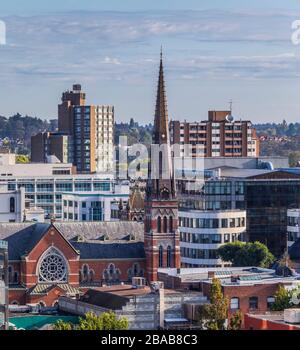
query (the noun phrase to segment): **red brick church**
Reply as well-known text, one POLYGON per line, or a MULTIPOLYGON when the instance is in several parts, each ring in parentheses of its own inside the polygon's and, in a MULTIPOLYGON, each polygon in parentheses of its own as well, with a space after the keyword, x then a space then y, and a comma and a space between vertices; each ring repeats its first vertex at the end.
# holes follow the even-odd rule
POLYGON ((154 125, 153 143, 163 148, 159 155, 158 164, 150 165, 146 193, 144 209, 144 224, 136 221, 128 222, 101 222, 34 224, 30 223, 14 224, 0 224, 0 238, 8 241, 9 263, 9 304, 40 304, 46 306, 54 306, 60 296, 66 296, 74 297, 90 286, 128 282, 135 276, 145 276, 149 282, 157 280, 157 271, 159 267, 180 267, 180 254, 178 224, 178 204, 176 196, 173 166, 171 155, 165 87, 162 57, 161 56, 158 84, 157 98, 154 125), (157 170, 157 176, 153 176, 153 169, 157 170))

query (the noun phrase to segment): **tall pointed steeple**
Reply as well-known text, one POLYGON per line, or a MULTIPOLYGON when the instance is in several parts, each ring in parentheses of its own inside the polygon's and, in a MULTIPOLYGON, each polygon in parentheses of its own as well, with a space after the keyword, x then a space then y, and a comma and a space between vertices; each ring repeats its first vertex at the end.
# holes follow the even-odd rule
MULTIPOLYGON (((169 128, 168 113, 166 93, 164 76, 163 59, 162 49, 161 48, 160 59, 159 74, 158 81, 155 114, 153 136, 153 144, 160 147, 160 152, 155 159, 153 153, 151 156, 152 166, 149 166, 149 174, 148 187, 151 186, 151 196, 157 198, 162 198, 162 194, 165 199, 175 198, 175 184, 173 167, 173 163, 171 155, 171 150, 169 132, 169 128)), ((148 193, 149 195, 150 188, 149 189, 148 193)))
POLYGON ((145 228, 144 243, 146 258, 146 272, 148 281, 156 281, 158 277, 158 269, 167 267, 180 268, 180 250, 178 224, 178 202, 176 198, 175 183, 170 143, 169 132, 167 104, 165 86, 162 53, 161 51, 155 114, 153 136, 153 144, 151 148, 151 155, 149 165, 149 170, 145 203, 145 228))
POLYGON ((154 128, 153 143, 160 144, 170 142, 168 137, 169 133, 168 128, 168 113, 165 86, 164 76, 163 61, 162 49, 161 48, 160 61, 159 74, 157 91, 156 106, 155 113, 154 128))

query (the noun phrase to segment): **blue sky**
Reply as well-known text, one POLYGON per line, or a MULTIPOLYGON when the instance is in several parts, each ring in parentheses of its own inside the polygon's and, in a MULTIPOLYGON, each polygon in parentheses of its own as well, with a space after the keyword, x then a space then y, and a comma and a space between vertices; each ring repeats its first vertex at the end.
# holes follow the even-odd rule
POLYGON ((226 109, 231 98, 234 103, 234 115, 257 122, 268 121, 299 121, 300 113, 299 93, 300 83, 300 47, 291 43, 291 23, 300 18, 300 2, 295 0, 279 1, 208 0, 164 1, 111 0, 63 1, 12 0, 0 5, 0 17, 7 25, 7 45, 0 47, 0 115, 11 115, 17 112, 47 118, 55 118, 61 92, 71 87, 73 83, 81 83, 90 103, 101 104, 115 104, 117 121, 127 121, 131 116, 144 123, 153 119, 157 75, 160 45, 164 47, 166 78, 170 117, 174 119, 201 120, 206 118, 208 109, 226 109))

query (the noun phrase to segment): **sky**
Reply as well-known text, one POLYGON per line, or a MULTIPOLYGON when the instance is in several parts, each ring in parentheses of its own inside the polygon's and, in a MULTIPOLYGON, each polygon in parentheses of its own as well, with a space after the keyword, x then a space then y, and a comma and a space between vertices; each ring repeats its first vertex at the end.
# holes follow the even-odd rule
POLYGON ((128 0, 45 1, 35 0, 11 0, 0 3, 0 20, 6 24, 6 45, 0 45, 0 115, 8 116, 18 113, 50 119, 57 118, 57 108, 62 92, 71 88, 74 83, 80 83, 87 94, 87 102, 91 104, 114 104, 117 122, 130 120, 131 116, 141 123, 150 123, 153 119, 160 49, 163 45, 165 74, 170 119, 197 121, 206 119, 208 110, 228 109, 229 101, 233 100, 233 114, 236 118, 249 119, 255 122, 279 122, 285 119, 289 122, 300 121, 300 45, 294 45, 291 40, 293 21, 300 20, 300 0, 225 0, 162 0, 158 1, 128 0))

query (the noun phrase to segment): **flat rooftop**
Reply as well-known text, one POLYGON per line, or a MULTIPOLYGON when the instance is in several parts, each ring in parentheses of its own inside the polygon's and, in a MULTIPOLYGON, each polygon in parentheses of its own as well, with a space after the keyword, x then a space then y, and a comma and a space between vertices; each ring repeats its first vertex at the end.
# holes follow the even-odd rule
POLYGON ((223 285, 232 285, 236 286, 243 285, 249 285, 261 283, 267 284, 272 283, 289 283, 291 284, 295 282, 300 284, 300 275, 295 273, 295 275, 289 277, 285 277, 276 275, 275 270, 256 267, 228 267, 224 268, 192 268, 170 269, 159 269, 159 273, 164 274, 170 277, 178 277, 184 284, 184 282, 188 283, 211 282, 213 277, 220 279, 223 285))
MULTIPOLYGON (((153 293, 152 292, 150 287, 146 286, 142 288, 135 288, 131 285, 123 284, 125 285, 116 285, 100 287, 93 288, 93 290, 95 290, 101 292, 109 293, 115 295, 124 297, 128 298, 136 296, 140 296, 145 295, 153 293)), ((164 293, 167 294, 180 294, 183 292, 174 290, 168 289, 164 289, 164 293)))

